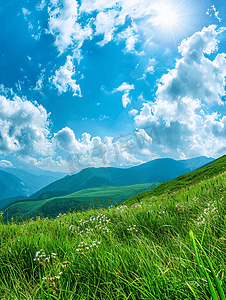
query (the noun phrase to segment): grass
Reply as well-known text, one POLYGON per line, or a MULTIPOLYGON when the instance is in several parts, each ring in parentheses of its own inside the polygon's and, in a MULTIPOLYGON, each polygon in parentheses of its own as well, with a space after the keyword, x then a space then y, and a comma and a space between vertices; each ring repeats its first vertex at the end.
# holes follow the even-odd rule
POLYGON ((182 175, 178 177, 173 180, 165 182, 161 184, 156 188, 150 191, 146 191, 132 197, 123 203, 126 205, 131 205, 137 202, 137 198, 138 196, 140 200, 142 199, 149 198, 151 197, 174 192, 179 190, 183 188, 189 188, 189 186, 193 186, 193 185, 198 183, 202 180, 204 179, 211 178, 226 171, 226 155, 223 156, 217 159, 212 163, 207 165, 207 166, 182 175))
POLYGON ((40 200, 29 200, 19 201, 3 208, 4 212, 3 217, 5 223, 7 219, 6 207, 8 210, 8 218, 11 219, 11 217, 16 217, 18 221, 21 221, 21 215, 23 220, 30 217, 28 216, 36 215, 36 211, 44 217, 57 217, 60 211, 61 213, 69 211, 69 206, 71 210, 78 209, 87 209, 94 206, 97 208, 104 207, 106 208, 111 205, 115 205, 121 203, 130 197, 139 193, 150 190, 154 188, 161 183, 147 183, 143 184, 140 184, 128 186, 104 187, 86 189, 64 196, 57 197, 53 197, 48 199, 40 200), (18 209, 20 210, 20 214, 18 214, 18 209))
POLYGON ((226 200, 226 173, 220 173, 186 186, 174 191, 149 197, 143 197, 142 201, 129 205, 121 205, 116 207, 99 209, 91 209, 60 214, 54 219, 38 217, 19 223, 14 220, 5 225, 1 217, 0 234, 0 299, 28 300, 33 299, 83 300, 90 299, 102 300, 119 299, 126 300, 149 299, 170 300, 181 299, 185 300, 196 299, 206 300, 225 299, 226 282, 225 277, 226 268, 225 264, 226 258, 226 200))

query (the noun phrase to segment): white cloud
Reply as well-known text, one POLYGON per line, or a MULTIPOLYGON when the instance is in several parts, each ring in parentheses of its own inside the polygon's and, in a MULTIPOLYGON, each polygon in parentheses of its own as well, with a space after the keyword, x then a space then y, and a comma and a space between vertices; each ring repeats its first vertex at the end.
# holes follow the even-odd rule
POLYGON ((99 121, 103 121, 105 119, 109 119, 109 116, 102 115, 99 117, 99 121))
POLYGON ((81 97, 81 92, 80 87, 77 83, 76 85, 76 80, 72 79, 72 75, 73 77, 75 74, 75 69, 73 63, 73 59, 71 56, 67 56, 67 60, 64 66, 61 66, 60 69, 55 71, 55 76, 51 76, 49 80, 51 82, 55 85, 58 90, 59 93, 65 92, 71 88, 71 89, 74 93, 73 96, 77 96, 77 95, 81 97))
POLYGON ((219 16, 219 10, 218 12, 213 4, 210 9, 207 9, 206 14, 210 16, 211 18, 213 13, 214 15, 220 23, 222 20, 219 16))
POLYGON ((104 39, 100 42, 96 44, 99 44, 100 46, 104 46, 104 45, 112 40, 114 31, 116 29, 115 26, 115 17, 116 17, 118 13, 116 10, 112 9, 107 12, 99 12, 94 23, 96 27, 96 35, 104 34, 104 39))
MULTIPOLYGON (((153 28, 151 28, 149 21, 155 18, 157 0, 105 0, 85 0, 81 1, 73 0, 51 0, 47 1, 43 0, 36 6, 36 10, 43 11, 45 6, 49 17, 48 20, 48 29, 45 29, 45 33, 53 35, 55 39, 55 45, 61 54, 70 49, 73 53, 73 57, 79 61, 83 58, 81 48, 86 39, 92 39, 95 35, 103 39, 96 43, 102 46, 111 41, 121 42, 125 42, 125 52, 133 52, 139 55, 145 53, 136 51, 136 44, 140 41, 149 40, 153 40, 153 28)), ((40 28, 30 19, 30 29, 38 31, 33 34, 34 38, 39 39, 41 34, 40 28)), ((182 18, 185 14, 189 14, 189 8, 187 12, 185 6, 177 5, 177 14, 182 18)), ((24 8, 23 13, 25 17, 29 14, 28 10, 24 8)))
POLYGON ((13 164, 9 161, 5 160, 1 160, 0 162, 0 166, 3 167, 12 167, 13 169, 13 164))
MULTIPOLYGON (((149 10, 150 4, 147 0, 143 1, 136 1, 138 0, 128 1, 123 0, 119 1, 82 1, 80 9, 80 13, 86 12, 86 13, 90 14, 94 11, 99 11, 99 14, 97 16, 96 24, 98 24, 96 34, 104 34, 104 39, 98 43, 102 46, 113 39, 113 34, 120 26, 125 24, 126 16, 134 20, 134 19, 143 17, 149 13, 150 9, 149 10)), ((136 23, 132 21, 132 25, 127 28, 120 33, 116 34, 114 38, 117 42, 126 40, 126 52, 132 51, 138 54, 135 50, 135 45, 139 39, 138 29, 136 23)))
POLYGON ((51 156, 49 157, 37 159, 31 156, 27 155, 22 155, 24 156, 18 156, 17 159, 27 164, 35 166, 45 170, 49 170, 55 172, 65 172, 69 173, 70 171, 68 167, 68 164, 66 160, 63 160, 61 156, 56 157, 55 161, 51 156))
POLYGON ((83 0, 80 8, 80 12, 83 13, 83 12, 90 13, 94 11, 104 11, 109 9, 110 8, 114 8, 118 10, 120 12, 117 18, 117 23, 115 24, 124 24, 127 16, 131 16, 133 19, 137 19, 151 14, 151 9, 153 8, 153 4, 158 1, 153 0, 150 4, 150 1, 146 0, 129 0, 131 1, 123 0, 104 0, 106 1, 100 0, 83 0))
POLYGON ((105 8, 110 8, 115 6, 117 1, 115 0, 107 0, 103 1, 99 0, 83 0, 81 4, 80 11, 81 12, 91 13, 93 11, 101 11, 107 9, 105 8))
POLYGON ((143 129, 139 129, 137 133, 136 131, 136 136, 141 137, 143 141, 144 141, 149 144, 152 143, 152 137, 148 135, 146 131, 143 129))
POLYGON ((131 85, 125 82, 117 88, 113 90, 115 91, 112 92, 116 92, 121 91, 119 92, 124 91, 128 92, 133 89, 134 89, 134 85, 133 84, 131 85))
POLYGON ((5 96, 6 97, 15 95, 14 94, 14 93, 12 89, 11 87, 11 89, 7 88, 4 88, 6 87, 2 84, 0 84, 0 94, 5 96))
POLYGON ((141 80, 146 79, 147 75, 147 73, 152 74, 154 74, 155 70, 155 66, 157 63, 155 59, 153 58, 151 59, 149 59, 148 64, 147 64, 144 72, 142 77, 139 79, 137 80, 141 80))
POLYGON ((145 102, 145 100, 142 94, 140 94, 138 98, 139 101, 145 102))
POLYGON ((69 155, 68 159, 71 166, 71 172, 75 172, 77 169, 81 169, 92 166, 98 167, 105 166, 124 166, 131 165, 135 163, 141 163, 144 161, 138 160, 130 149, 129 145, 125 145, 122 141, 116 139, 114 142, 113 137, 105 137, 104 141, 98 136, 91 138, 91 135, 87 133, 83 133, 81 139, 77 140, 73 131, 70 128, 66 127, 54 135, 53 144, 68 152, 74 156, 69 155))
POLYGON ((145 73, 149 73, 153 74, 155 69, 154 67, 156 64, 157 63, 155 59, 153 58, 151 59, 149 59, 148 65, 146 67, 145 73))
POLYGON ((213 109, 213 105, 223 105, 221 97, 225 95, 226 57, 226 53, 221 53, 216 55, 215 59, 211 60, 204 55, 204 53, 210 54, 216 50, 219 42, 217 38, 219 33, 226 29, 223 28, 217 29, 215 25, 211 25, 207 28, 204 27, 202 31, 196 33, 182 42, 178 49, 183 58, 177 60, 175 68, 162 76, 161 80, 157 83, 156 102, 143 103, 143 107, 138 115, 134 116, 135 126, 140 127, 156 125, 156 132, 160 135, 161 144, 153 143, 147 148, 152 152, 156 152, 160 155, 175 156, 177 152, 181 157, 188 156, 192 157, 202 155, 217 157, 225 152, 226 132, 226 118, 214 113, 205 113, 202 107, 210 110, 213 109))
POLYGON ((134 118, 136 126, 140 127, 146 125, 147 123, 156 122, 157 120, 158 119, 154 117, 153 111, 150 105, 146 103, 142 103, 143 107, 141 110, 139 115, 135 116, 135 118, 134 118))
POLYGON ((51 34, 56 37, 55 44, 60 52, 61 53, 70 46, 73 46, 75 53, 75 55, 78 54, 78 50, 81 46, 86 38, 91 37, 92 33, 92 29, 89 23, 83 28, 81 26, 77 21, 78 17, 78 4, 76 0, 64 0, 62 8, 60 0, 51 0, 51 6, 48 7, 49 19, 49 31, 45 32, 51 34))
POLYGON ((129 85, 129 84, 125 82, 117 88, 116 87, 113 91, 113 93, 118 92, 123 92, 124 90, 124 93, 122 97, 122 103, 124 108, 126 108, 126 107, 130 102, 131 104, 131 98, 130 100, 129 94, 130 90, 133 90, 134 89, 134 85, 129 85))
MULTIPOLYGON (((151 38, 153 34, 152 30, 147 30, 150 26, 147 16, 151 19, 156 9, 155 4, 159 2, 156 0, 151 1, 147 0, 118 0, 82 0, 79 8, 77 0, 50 0, 50 4, 48 8, 49 20, 49 29, 45 32, 52 34, 55 38, 55 44, 60 52, 63 53, 69 46, 74 53, 74 57, 82 58, 81 49, 80 49, 85 39, 92 39, 93 35, 103 36, 102 40, 97 43, 102 46, 113 40, 118 42, 123 40, 126 43, 125 52, 133 52, 137 54, 143 54, 136 51, 135 46, 141 37, 146 39, 146 37, 151 38), (84 14, 86 17, 86 22, 84 22, 84 14), (127 20, 129 24, 125 27, 127 20), (142 22, 139 21, 143 18, 142 22), (83 23, 81 24, 81 19, 83 23)), ((183 11, 178 12, 182 14, 185 12, 183 11)))
POLYGON ((41 2, 37 5, 36 6, 36 10, 42 11, 46 5, 46 4, 45 0, 41 0, 41 2))
POLYGON ((18 155, 23 154, 38 153, 44 155, 53 154, 52 144, 48 141, 48 137, 50 133, 48 129, 49 123, 48 119, 49 115, 44 108, 40 105, 34 104, 27 100, 23 100, 16 96, 11 100, 3 96, 0 96, 0 108, 1 106, 0 115, 0 152, 14 152, 18 154, 18 155))
POLYGON ((149 73, 153 74, 154 72, 154 66, 148 66, 145 71, 147 73, 149 73))
POLYGON ((36 91, 40 91, 38 92, 42 93, 41 90, 42 92, 44 77, 45 70, 44 68, 41 72, 41 73, 36 83, 36 85, 34 89, 36 91))
POLYGON ((19 91, 20 92, 22 88, 20 87, 25 84, 23 83, 25 82, 23 82, 19 80, 17 81, 19 82, 15 83, 15 85, 17 89, 17 91, 19 91))
MULTIPOLYGON (((22 8, 22 10, 24 17, 25 21, 27 21, 28 25, 28 29, 30 32, 32 37, 36 39, 37 40, 39 40, 41 35, 41 25, 40 27, 41 22, 39 21, 34 22, 34 20, 32 14, 28 9, 24 8, 22 8)), ((28 58, 30 59, 29 56, 28 58)))
POLYGON ((223 104, 221 98, 225 93, 224 89, 226 72, 226 65, 225 54, 218 54, 214 60, 212 61, 204 56, 204 53, 209 54, 217 50, 218 40, 216 39, 218 34, 225 29, 216 30, 216 25, 211 25, 207 28, 204 27, 201 32, 197 32, 191 37, 183 41, 178 48, 179 52, 182 54, 183 58, 177 60, 176 67, 167 74, 162 77, 158 88, 157 95, 159 99, 171 99, 172 102, 175 99, 181 99, 184 97, 189 97, 193 99, 197 98, 202 99, 209 104, 223 104))
POLYGON ((59 131, 55 134, 54 135, 53 143, 57 143, 59 147, 66 151, 71 152, 77 152, 81 150, 79 146, 79 144, 76 139, 75 136, 74 132, 68 127, 66 127, 59 131))
POLYGON ((129 92, 125 92, 123 96, 122 97, 122 103, 124 108, 126 108, 126 107, 130 102, 131 104, 131 99, 129 97, 129 92))
POLYGON ((138 112, 139 111, 135 109, 131 109, 129 112, 130 117, 131 116, 135 116, 138 112))
POLYGON ((117 42, 124 40, 126 41, 126 49, 125 47, 126 52, 134 52, 138 54, 135 50, 135 44, 138 42, 139 38, 138 30, 136 25, 133 21, 132 26, 133 27, 129 27, 117 34, 115 39, 116 39, 117 42))
POLYGON ((25 18, 26 20, 26 16, 32 13, 27 9, 26 8, 22 8, 22 11, 25 18))

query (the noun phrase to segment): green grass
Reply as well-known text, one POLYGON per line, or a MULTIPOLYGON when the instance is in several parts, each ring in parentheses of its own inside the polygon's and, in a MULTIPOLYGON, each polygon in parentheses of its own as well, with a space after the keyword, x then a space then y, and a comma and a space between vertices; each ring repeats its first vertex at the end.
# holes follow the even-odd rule
POLYGON ((174 192, 187 187, 192 186, 198 183, 202 180, 205 179, 210 178, 216 175, 221 174, 226 171, 226 155, 225 155, 214 161, 214 162, 203 168, 199 168, 196 170, 182 175, 178 177, 173 180, 165 182, 161 184, 156 188, 150 191, 147 191, 132 197, 123 203, 126 205, 131 205, 137 202, 137 197, 139 197, 139 199, 144 199, 149 198, 153 196, 157 196, 163 194, 174 192))
MULTIPOLYGON (((8 219, 11 220, 11 217, 17 218, 17 221, 21 221, 20 214, 24 220, 30 216, 36 215, 36 212, 43 217, 55 217, 61 212, 65 212, 69 211, 69 207, 72 210, 81 208, 82 206, 85 210, 94 206, 97 208, 103 207, 107 208, 108 206, 113 205, 119 204, 126 200, 130 197, 145 191, 149 191, 159 185, 161 183, 146 183, 144 184, 140 184, 128 186, 124 186, 104 187, 85 189, 65 196, 53 197, 48 199, 40 200, 27 200, 21 201, 14 203, 7 207, 8 209, 8 219), (19 215, 18 210, 21 210, 19 215)), ((7 218, 6 208, 3 208, 4 214, 3 213, 4 222, 6 222, 7 218)))
POLYGON ((108 300, 115 299, 130 300, 145 299, 174 300, 178 299, 189 300, 195 299, 206 300, 225 299, 226 283, 225 277, 226 269, 225 263, 226 259, 226 174, 209 174, 209 178, 199 177, 200 181, 190 183, 186 186, 174 191, 149 197, 144 197, 140 202, 130 205, 125 205, 104 209, 92 209, 61 214, 54 219, 42 218, 30 219, 23 223, 16 224, 15 220, 7 224, 0 223, 0 299, 29 300, 33 299, 84 300, 108 300))

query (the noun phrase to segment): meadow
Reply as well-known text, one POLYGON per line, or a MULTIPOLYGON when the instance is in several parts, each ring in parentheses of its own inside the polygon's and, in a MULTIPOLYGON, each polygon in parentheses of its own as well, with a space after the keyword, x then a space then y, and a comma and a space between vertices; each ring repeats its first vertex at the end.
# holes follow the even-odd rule
POLYGON ((0 299, 31 300, 31 299, 86 300, 90 299, 103 300, 117 299, 128 300, 146 299, 173 300, 178 299, 225 300, 226 283, 225 276, 226 268, 225 264, 226 260, 226 174, 224 170, 226 163, 224 157, 205 168, 186 174, 183 180, 187 184, 180 184, 181 176, 171 182, 172 190, 169 182, 158 186, 150 192, 146 192, 119 205, 106 208, 90 209, 81 211, 77 210, 66 213, 60 214, 55 218, 44 218, 37 216, 19 223, 12 219, 5 224, 1 213, 0 238, 1 243, 0 252, 0 299))
POLYGON ((106 208, 111 205, 118 205, 132 196, 139 194, 143 192, 148 191, 158 186, 161 183, 147 183, 143 184, 140 184, 128 186, 120 186, 106 187, 90 188, 84 189, 64 196, 52 197, 47 199, 39 200, 28 200, 18 201, 10 205, 3 208, 3 219, 5 223, 13 217, 16 221, 21 221, 33 216, 36 216, 36 211, 40 216, 49 218, 53 217, 57 217, 60 211, 62 214, 71 210, 86 210, 93 207, 98 208, 106 208), (19 208, 20 213, 17 212, 19 208))

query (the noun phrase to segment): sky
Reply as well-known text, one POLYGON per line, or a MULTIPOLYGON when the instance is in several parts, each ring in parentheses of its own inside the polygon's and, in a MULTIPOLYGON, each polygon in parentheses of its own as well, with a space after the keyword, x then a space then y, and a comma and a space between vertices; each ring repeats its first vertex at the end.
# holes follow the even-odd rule
POLYGON ((226 68, 226 23, 224 17, 226 13, 226 1, 186 0, 56 0, 22 1, 10 0, 0 3, 0 24, 2 29, 0 35, 0 167, 14 167, 35 166, 42 169, 72 174, 88 167, 117 167, 124 168, 144 163, 157 158, 187 159, 204 155, 208 157, 217 158, 225 154, 226 148, 225 84, 226 68))

